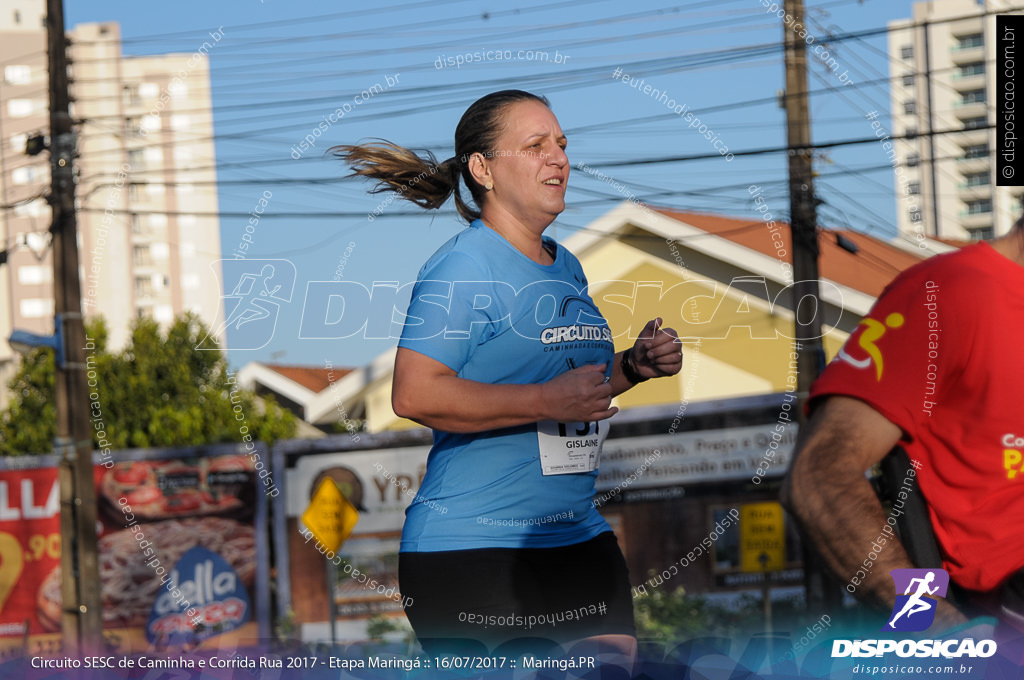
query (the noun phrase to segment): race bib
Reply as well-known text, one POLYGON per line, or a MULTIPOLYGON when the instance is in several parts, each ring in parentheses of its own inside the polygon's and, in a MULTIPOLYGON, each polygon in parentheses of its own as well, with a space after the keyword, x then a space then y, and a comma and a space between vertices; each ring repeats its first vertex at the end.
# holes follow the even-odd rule
POLYGON ((571 474, 594 471, 598 466, 601 450, 609 429, 608 421, 565 423, 547 420, 537 423, 538 442, 543 475, 571 474))

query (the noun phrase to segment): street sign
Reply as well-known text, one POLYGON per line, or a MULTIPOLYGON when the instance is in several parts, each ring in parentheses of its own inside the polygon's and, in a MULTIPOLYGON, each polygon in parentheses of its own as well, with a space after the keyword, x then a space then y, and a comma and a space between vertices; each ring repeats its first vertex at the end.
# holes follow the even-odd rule
POLYGON ((742 571, 748 573, 759 573, 767 571, 779 571, 785 569, 785 544, 784 511, 778 502, 765 502, 743 505, 740 509, 740 557, 742 571))
POLYGON ((328 552, 336 552, 343 542, 348 537, 358 520, 359 514, 355 507, 344 496, 333 479, 328 476, 323 479, 313 496, 309 505, 301 517, 303 523, 328 552))

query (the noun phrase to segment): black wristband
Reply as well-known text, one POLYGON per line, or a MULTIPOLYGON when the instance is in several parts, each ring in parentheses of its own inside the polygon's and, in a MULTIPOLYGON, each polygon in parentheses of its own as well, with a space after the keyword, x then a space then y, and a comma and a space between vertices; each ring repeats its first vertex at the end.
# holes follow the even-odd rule
POLYGON ((624 376, 631 384, 635 385, 650 379, 640 375, 633 366, 632 357, 633 348, 629 348, 623 352, 622 358, 620 364, 621 369, 624 376))

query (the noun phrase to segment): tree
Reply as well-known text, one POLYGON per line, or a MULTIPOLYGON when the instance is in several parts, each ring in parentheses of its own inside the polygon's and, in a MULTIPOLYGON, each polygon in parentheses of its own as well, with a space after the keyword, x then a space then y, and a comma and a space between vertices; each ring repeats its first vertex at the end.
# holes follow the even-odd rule
MULTIPOLYGON (((196 445, 243 441, 242 425, 254 438, 270 443, 295 434, 295 417, 269 397, 257 398, 253 392, 237 389, 220 350, 194 350, 209 332, 197 316, 189 312, 176 319, 163 335, 156 320, 141 317, 133 324, 130 342, 116 354, 106 350, 108 330, 101 317, 86 323, 87 349, 86 369, 90 385, 89 409, 93 423, 95 447, 112 449, 196 445)), ((50 452, 56 431, 54 355, 50 350, 38 349, 27 355, 9 386, 13 393, 8 409, 0 415, 0 454, 9 455, 50 452)))
POLYGON ((742 595, 732 606, 715 603, 700 595, 687 595, 683 586, 671 590, 654 588, 648 595, 634 599, 634 608, 638 637, 660 639, 672 644, 702 636, 736 637, 745 626, 758 621, 760 609, 753 597, 747 594, 742 595))

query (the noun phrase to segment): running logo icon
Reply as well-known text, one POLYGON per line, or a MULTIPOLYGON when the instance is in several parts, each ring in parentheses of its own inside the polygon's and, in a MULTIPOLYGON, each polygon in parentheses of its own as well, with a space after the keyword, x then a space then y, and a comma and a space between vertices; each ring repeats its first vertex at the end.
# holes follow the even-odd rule
POLYGON ((232 332, 229 344, 232 349, 255 350, 267 346, 274 335, 281 306, 291 301, 296 283, 296 268, 290 260, 279 259, 265 260, 243 260, 229 259, 215 262, 213 267, 220 265, 223 275, 224 321, 203 340, 195 349, 222 349, 219 339, 232 332))
POLYGON ((847 345, 851 344, 852 338, 840 349, 836 358, 850 364, 859 369, 866 369, 874 364, 877 381, 881 381, 884 371, 884 362, 882 353, 876 343, 891 329, 898 329, 904 325, 904 316, 898 313, 893 313, 888 315, 883 323, 871 318, 866 318, 862 320, 858 327, 863 326, 864 328, 857 340, 858 345, 868 356, 862 359, 858 359, 850 355, 847 351, 847 345))
POLYGON ((885 631, 918 632, 928 629, 933 623, 938 602, 937 598, 945 598, 949 582, 949 575, 944 569, 895 569, 890 572, 895 584, 896 600, 889 622, 881 629, 885 631))

